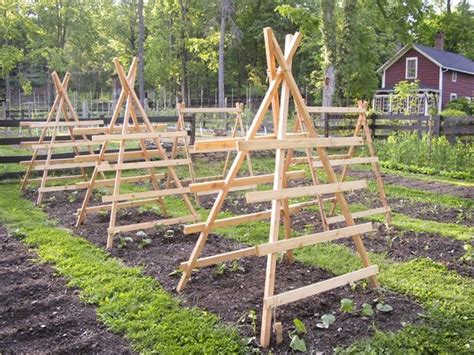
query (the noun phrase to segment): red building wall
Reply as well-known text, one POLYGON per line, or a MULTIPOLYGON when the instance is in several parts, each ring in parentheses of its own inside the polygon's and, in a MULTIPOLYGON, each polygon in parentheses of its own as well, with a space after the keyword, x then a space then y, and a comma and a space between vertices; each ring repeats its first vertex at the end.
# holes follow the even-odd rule
MULTIPOLYGON (((385 88, 392 87, 400 81, 405 80, 406 60, 407 57, 418 57, 418 63, 417 78, 420 82, 420 87, 427 87, 435 89, 439 89, 439 67, 417 51, 413 49, 411 49, 400 58, 385 71, 385 88)), ((411 82, 415 80, 407 80, 411 82)))
POLYGON ((458 72, 457 75, 457 81, 455 82, 452 81, 452 71, 450 70, 443 73, 443 97, 442 106, 444 107, 450 100, 450 93, 456 93, 458 98, 465 97, 474 97, 474 75, 471 75, 458 72))

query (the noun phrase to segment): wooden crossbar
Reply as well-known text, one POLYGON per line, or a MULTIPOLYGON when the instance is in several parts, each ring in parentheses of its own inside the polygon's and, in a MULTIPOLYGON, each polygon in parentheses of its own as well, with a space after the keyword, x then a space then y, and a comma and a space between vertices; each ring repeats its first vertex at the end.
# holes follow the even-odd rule
POLYGON ((103 120, 86 120, 88 121, 57 122, 20 122, 20 127, 39 128, 54 128, 83 126, 100 125, 104 124, 103 120))
POLYGON ((86 147, 90 147, 94 145, 98 145, 101 143, 99 142, 94 142, 86 140, 80 140, 82 141, 77 141, 58 143, 49 143, 51 144, 40 143, 36 144, 36 143, 32 145, 32 149, 38 150, 41 149, 54 149, 69 148, 86 147))
POLYGON ((155 197, 159 197, 175 195, 189 193, 189 188, 185 187, 180 188, 162 190, 158 190, 139 192, 125 194, 121 194, 108 196, 102 196, 102 202, 126 201, 132 199, 141 199, 155 197))
POLYGON ((165 167, 170 167, 182 165, 186 165, 190 163, 190 159, 169 159, 165 160, 160 160, 139 162, 127 163, 113 164, 109 164, 105 162, 98 166, 97 169, 102 172, 109 171, 125 170, 138 169, 152 168, 165 167))
MULTIPOLYGON (((134 151, 126 151, 123 155, 124 161, 128 160, 132 160, 140 158, 144 159, 144 154, 142 150, 138 150, 134 151)), ((97 161, 100 155, 96 154, 92 154, 88 155, 80 155, 75 157, 74 160, 76 162, 97 161)), ((116 161, 118 158, 118 153, 107 153, 103 155, 103 160, 112 161, 116 161)), ((153 158, 160 157, 160 152, 155 149, 151 149, 146 151, 149 158, 153 158)))
POLYGON ((173 225, 191 222, 195 221, 197 217, 190 215, 192 216, 179 217, 154 221, 128 225, 124 226, 117 226, 113 228, 108 228, 108 233, 113 235, 119 233, 123 233, 138 230, 149 229, 154 228, 160 226, 164 226, 173 225))
MULTIPOLYGON (((352 213, 353 218, 355 219, 367 217, 374 215, 388 213, 386 212, 391 212, 391 208, 387 206, 388 207, 383 207, 357 212, 352 213)), ((333 217, 329 217, 327 220, 328 223, 331 224, 342 222, 344 221, 344 220, 343 216, 335 216, 333 217)))
POLYGON ((41 170, 45 170, 49 171, 51 170, 68 169, 83 168, 90 167, 94 167, 96 163, 92 162, 87 162, 77 163, 73 162, 75 163, 64 163, 60 164, 44 165, 37 165, 33 167, 33 170, 37 170, 35 171, 41 170))
POLYGON ((367 188, 367 184, 366 180, 358 180, 349 182, 335 183, 289 188, 277 190, 270 190, 250 192, 246 194, 247 203, 263 202, 268 201, 302 197, 310 195, 325 194, 347 191, 350 191, 367 188))
MULTIPOLYGON (((244 187, 253 186, 256 184, 272 183, 275 174, 267 174, 265 175, 246 177, 237 178, 232 181, 231 187, 244 187)), ((199 183, 191 184, 189 187, 191 192, 197 192, 214 191, 222 189, 224 186, 225 180, 221 180, 211 181, 199 183)), ((305 179, 305 170, 299 170, 295 171, 287 172, 286 175, 287 179, 290 180, 305 179)))
MULTIPOLYGON (((67 158, 63 159, 51 159, 48 163, 53 165, 56 164, 72 163, 75 161, 74 158, 67 158)), ((35 166, 39 165, 43 165, 48 161, 44 160, 36 160, 32 163, 29 159, 28 161, 22 161, 21 160, 20 165, 31 165, 35 166)))
POLYGON ((307 109, 309 113, 347 113, 345 114, 352 113, 365 113, 367 109, 363 108, 353 107, 324 107, 308 106, 307 109))
MULTIPOLYGON (((124 183, 132 183, 137 182, 150 181, 151 177, 151 175, 143 175, 139 176, 130 176, 124 177, 121 179, 123 184, 124 183)), ((96 188, 97 187, 102 187, 113 186, 115 182, 115 179, 103 179, 105 180, 100 180, 95 183, 96 188)), ((89 186, 89 182, 80 182, 82 183, 77 183, 78 188, 86 188, 89 186)), ((156 179, 163 179, 165 178, 165 174, 161 173, 159 174, 155 174, 156 179)))
MULTIPOLYGON (((253 247, 245 248, 240 250, 228 252, 198 259, 194 267, 199 268, 225 262, 251 256, 264 256, 273 253, 281 252, 292 249, 299 248, 316 244, 336 240, 345 237, 349 237, 354 235, 373 231, 372 223, 366 223, 364 224, 356 225, 335 230, 318 233, 272 242, 261 244, 253 247)), ((182 270, 186 270, 190 264, 184 262, 179 265, 182 270)))
POLYGON ((303 138, 295 140, 259 140, 237 141, 238 151, 276 150, 274 149, 296 149, 316 147, 335 147, 350 146, 363 145, 363 139, 360 137, 345 137, 341 138, 303 138))
MULTIPOLYGON (((308 162, 307 157, 293 157, 291 160, 291 164, 305 164, 308 162)), ((347 158, 347 154, 334 154, 332 155, 328 155, 328 159, 331 160, 343 159, 347 158)), ((313 161, 319 161, 319 157, 315 156, 312 156, 311 159, 313 161)))
MULTIPOLYGON (((150 198, 152 199, 135 200, 123 202, 116 203, 117 209, 121 209, 141 206, 151 204, 156 204, 159 200, 159 198, 150 198)), ((103 205, 99 205, 87 207, 85 209, 87 213, 95 213, 100 211, 104 211, 111 210, 112 208, 112 204, 105 204, 103 205)), ((81 208, 77 210, 78 215, 83 209, 81 208)))
POLYGON ((38 191, 38 192, 42 193, 46 193, 62 191, 71 191, 83 189, 88 187, 80 187, 76 184, 69 184, 71 185, 52 186, 39 188, 38 191))
POLYGON ((188 134, 184 131, 175 131, 173 132, 148 132, 136 133, 118 134, 114 134, 96 135, 92 136, 92 141, 96 142, 111 141, 133 140, 146 139, 167 138, 180 137, 184 137, 188 134))
POLYGON ((237 108, 184 108, 180 110, 182 111, 180 112, 187 113, 236 113, 241 112, 243 111, 237 108))
MULTIPOLYGON (((120 133, 122 129, 121 125, 110 128, 111 127, 99 127, 77 128, 73 128, 73 134, 78 135, 87 134, 85 135, 103 134, 112 132, 113 133, 120 133)), ((141 132, 147 129, 145 125, 139 125, 138 127, 134 126, 129 126, 128 129, 133 132, 134 131, 141 132)), ((163 130, 167 128, 167 123, 162 123, 158 124, 152 124, 155 131, 163 130)))
MULTIPOLYGON (((215 229, 251 222, 265 220, 270 218, 271 214, 271 210, 264 210, 264 211, 248 214, 236 216, 220 219, 216 219, 211 229, 215 229)), ((290 214, 296 213, 306 207, 313 206, 317 201, 312 200, 305 202, 289 205, 289 210, 290 214)), ((185 234, 189 234, 193 233, 200 232, 205 228, 205 223, 198 223, 194 224, 185 226, 184 231, 185 234)))
POLYGON ((269 308, 273 308, 293 302, 339 287, 352 283, 356 281, 374 276, 378 273, 378 265, 372 265, 353 272, 352 272, 323 281, 310 285, 269 297, 264 298, 264 307, 269 308))
MULTIPOLYGON (((353 158, 337 159, 330 160, 331 166, 353 165, 358 164, 366 164, 371 163, 378 162, 378 157, 357 157, 353 158)), ((323 167, 323 166, 322 162, 318 161, 314 161, 316 162, 313 162, 313 167, 323 167)))
MULTIPOLYGON (((70 180, 75 179, 79 179, 83 178, 83 175, 66 175, 68 176, 49 177, 48 176, 46 182, 61 182, 70 180)), ((44 179, 40 178, 34 178, 32 179, 28 179, 28 182, 31 183, 39 183, 44 179)))

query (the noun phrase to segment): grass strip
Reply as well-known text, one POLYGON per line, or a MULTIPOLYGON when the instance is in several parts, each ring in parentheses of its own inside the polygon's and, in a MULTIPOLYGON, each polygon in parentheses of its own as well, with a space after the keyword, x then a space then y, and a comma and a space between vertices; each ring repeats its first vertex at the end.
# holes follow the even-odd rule
POLYGON ((55 269, 62 275, 69 279, 69 286, 81 289, 81 298, 86 302, 95 304, 99 319, 114 332, 125 335, 132 343, 134 350, 143 353, 161 353, 165 354, 178 353, 235 353, 244 351, 236 331, 231 328, 223 327, 216 316, 195 308, 184 308, 151 277, 144 276, 140 268, 130 268, 80 237, 73 236, 69 231, 54 226, 40 209, 21 197, 17 185, 0 185, 0 220, 8 226, 10 230, 17 229, 17 234, 22 235, 25 243, 36 248, 41 260, 52 263, 55 269))

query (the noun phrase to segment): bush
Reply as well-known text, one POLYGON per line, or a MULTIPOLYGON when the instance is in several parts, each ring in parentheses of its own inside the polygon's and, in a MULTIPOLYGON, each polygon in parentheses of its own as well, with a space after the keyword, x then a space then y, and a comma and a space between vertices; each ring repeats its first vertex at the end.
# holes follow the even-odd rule
POLYGON ((377 151, 379 157, 388 167, 416 172, 443 175, 460 178, 474 178, 474 146, 471 144, 464 144, 458 140, 453 144, 450 144, 445 136, 435 137, 431 138, 431 147, 429 137, 425 135, 420 139, 417 133, 410 133, 402 132, 390 135, 386 141, 376 141, 377 151))
MULTIPOLYGON (((453 112, 458 111, 460 111, 464 113, 462 116, 474 114, 474 105, 470 102, 468 98, 461 98, 450 101, 446 106, 446 108, 443 112, 452 110, 453 112)), ((450 116, 450 114, 446 114, 442 113, 443 115, 450 116)))
POLYGON ((440 115, 447 117, 463 117, 467 116, 466 112, 459 110, 451 108, 449 108, 440 112, 440 115))

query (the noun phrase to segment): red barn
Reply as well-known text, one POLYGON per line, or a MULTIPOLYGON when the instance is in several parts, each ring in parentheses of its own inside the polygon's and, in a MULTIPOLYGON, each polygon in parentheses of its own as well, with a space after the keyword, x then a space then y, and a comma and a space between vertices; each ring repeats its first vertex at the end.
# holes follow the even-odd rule
POLYGON ((414 44, 407 45, 400 50, 376 71, 382 75, 382 83, 373 100, 373 106, 375 111, 386 113, 393 113, 391 105, 391 95, 394 91, 394 85, 403 80, 410 81, 419 80, 420 89, 417 99, 417 107, 414 114, 426 114, 429 106, 437 107, 440 112, 448 102, 457 98, 465 97, 472 101, 474 97, 474 62, 464 56, 443 50, 444 44, 443 34, 437 34, 435 48, 414 44))

